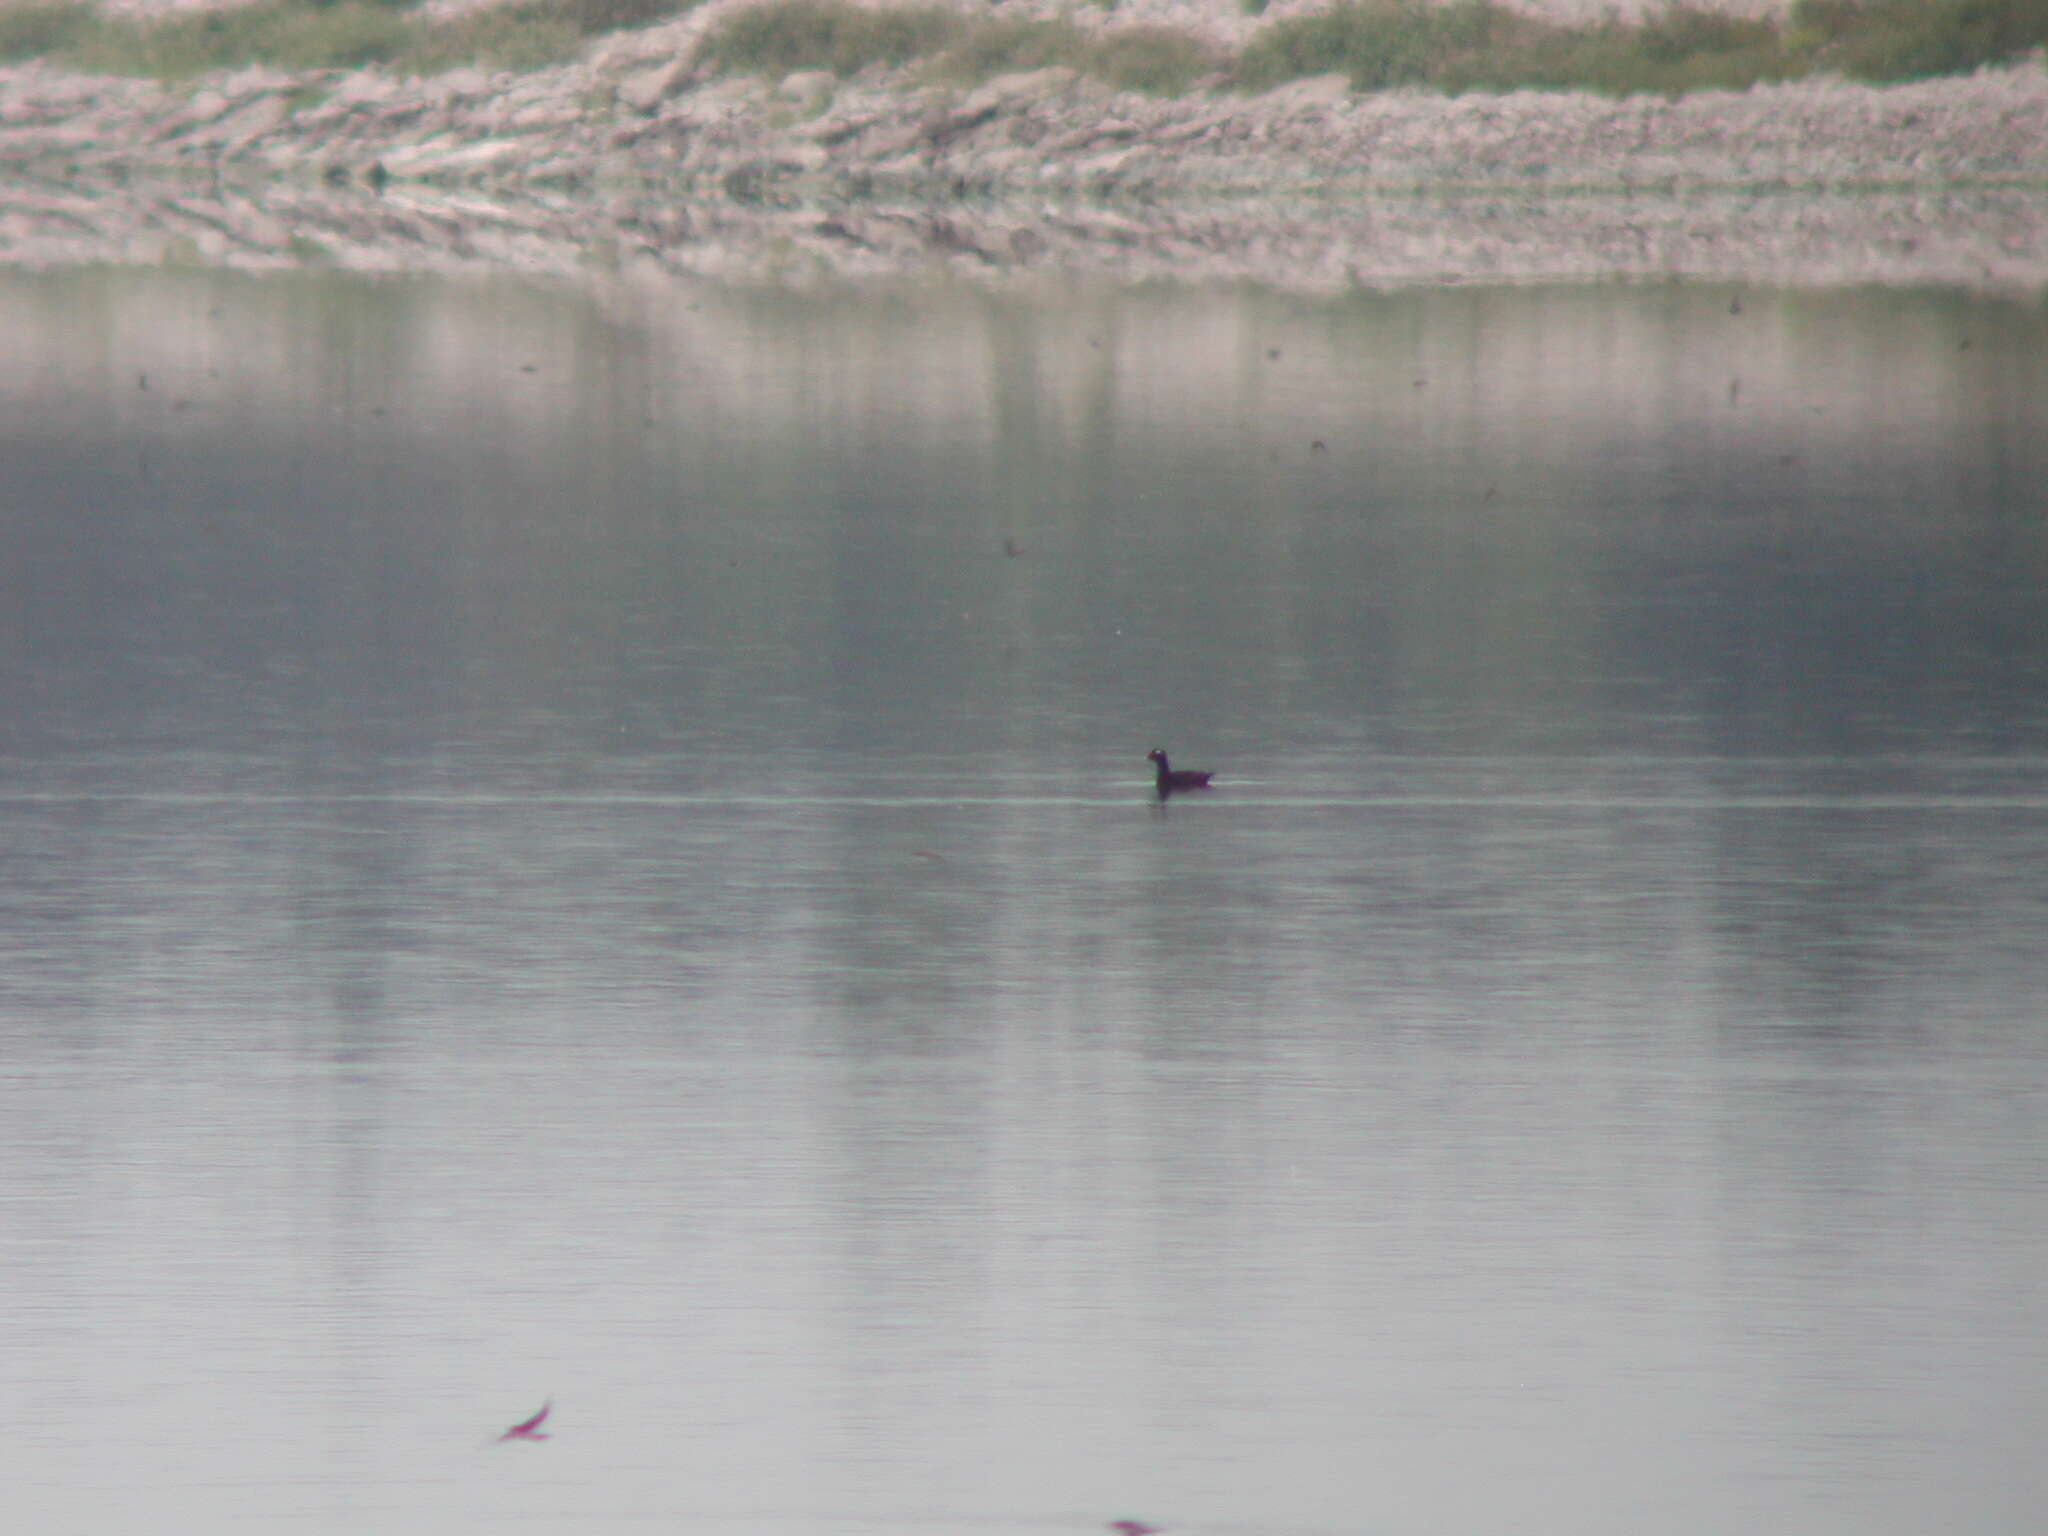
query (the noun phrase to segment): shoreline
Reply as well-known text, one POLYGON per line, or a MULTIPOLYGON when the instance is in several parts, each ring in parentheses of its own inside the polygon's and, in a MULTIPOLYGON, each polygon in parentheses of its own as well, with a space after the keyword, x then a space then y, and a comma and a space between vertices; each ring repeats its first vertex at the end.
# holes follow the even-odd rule
POLYGON ((1398 194, 1314 201, 1267 199, 1136 206, 1082 197, 1028 201, 871 199, 856 205, 800 201, 774 206, 650 197, 495 194, 396 184, 381 191, 275 183, 253 190, 140 181, 69 187, 25 186, 0 177, 0 264, 19 270, 117 266, 478 276, 513 274, 558 281, 731 282, 805 286, 949 276, 980 283, 1079 280, 1245 283, 1310 294, 1432 286, 1682 282, 1783 287, 1944 286, 2036 300, 2048 289, 2048 198, 2038 194, 1881 192, 1682 195, 1552 194, 1533 199, 1398 194))
POLYGON ((176 88, 26 65, 0 71, 0 261, 19 266, 184 258, 252 267, 323 265, 375 270, 503 265, 552 273, 639 264, 681 273, 765 271, 868 277, 945 265, 993 275, 1073 268, 1146 276, 1245 279, 1316 288, 1419 282, 1645 280, 1955 283, 2023 290, 2048 286, 2048 71, 2038 62, 1881 88, 1826 79, 1669 99, 1530 92, 1450 97, 1414 90, 1354 95, 1339 76, 1304 79, 1258 96, 1119 94, 1066 68, 1046 68, 952 91, 876 76, 707 77, 686 67, 673 27, 610 37, 577 63, 524 75, 242 70, 176 88))

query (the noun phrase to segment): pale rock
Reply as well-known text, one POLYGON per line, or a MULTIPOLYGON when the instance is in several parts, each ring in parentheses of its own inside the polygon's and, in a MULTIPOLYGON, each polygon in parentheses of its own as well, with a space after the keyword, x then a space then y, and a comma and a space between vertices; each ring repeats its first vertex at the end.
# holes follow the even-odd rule
POLYGON ((809 110, 821 110, 832 98, 838 87, 838 77, 834 72, 827 70, 806 70, 794 72, 784 77, 775 88, 774 95, 779 99, 801 103, 809 110))
POLYGON ((519 106, 507 116, 504 127, 517 132, 534 132, 549 129, 566 127, 580 122, 586 115, 583 108, 573 103, 554 101, 543 101, 519 106))
POLYGON ((183 109, 172 113, 160 126, 155 136, 159 139, 173 137, 213 122, 232 109, 232 104, 219 91, 208 89, 195 93, 183 109))
POLYGON ((387 150, 377 158, 384 171, 391 176, 409 176, 429 173, 439 168, 455 145, 451 144, 446 134, 440 134, 409 145, 398 145, 387 150))
POLYGON ((400 90, 400 81, 372 69, 346 74, 328 95, 328 103, 336 105, 376 104, 387 101, 400 90))
POLYGON ((1353 94, 1349 75, 1339 72, 1303 78, 1285 83, 1266 93, 1263 100, 1275 106, 1288 107, 1309 107, 1335 105, 1345 101, 1353 94))
POLYGON ((688 56, 690 45, 700 25, 694 20, 614 33, 595 42, 585 56, 585 64, 601 74, 614 74, 631 72, 650 63, 688 56))
POLYGON ((814 174, 827 168, 831 161, 830 152, 818 143, 799 140, 778 146, 775 153, 776 169, 805 174, 814 174))
POLYGON ((709 81, 692 93, 692 101, 709 107, 761 102, 765 95, 763 82, 752 75, 734 75, 709 81))
POLYGON ((473 99, 493 94, 491 78, 481 70, 473 67, 463 67, 435 76, 428 84, 430 96, 440 105, 473 99))
POLYGON ((1127 170, 1140 153, 1134 150, 1121 150, 1091 157, 1074 163, 1071 170, 1077 179, 1087 182, 1104 182, 1116 180, 1127 170))
POLYGON ((1079 72, 1070 67, 1054 65, 1034 70, 1014 72, 992 78, 969 94, 960 106, 963 113, 974 113, 990 107, 998 108, 1020 102, 1050 99, 1068 92, 1079 79, 1079 72))
POLYGON ((639 113, 651 113, 662 103, 678 93, 691 78, 692 67, 686 57, 678 56, 635 71, 623 77, 616 86, 617 99, 622 106, 639 113))
POLYGON ((505 169, 518 163, 528 154, 528 146, 520 140, 506 139, 488 139, 444 151, 440 157, 438 169, 465 174, 477 174, 505 169))
POLYGON ((246 140, 269 133, 287 121, 291 115, 291 100, 287 95, 280 93, 257 97, 217 124, 214 130, 221 138, 231 141, 246 140))
POLYGON ((819 118, 798 128, 797 132, 819 144, 830 147, 843 144, 864 134, 869 130, 891 120, 893 114, 885 110, 872 110, 858 113, 836 112, 833 116, 819 118))

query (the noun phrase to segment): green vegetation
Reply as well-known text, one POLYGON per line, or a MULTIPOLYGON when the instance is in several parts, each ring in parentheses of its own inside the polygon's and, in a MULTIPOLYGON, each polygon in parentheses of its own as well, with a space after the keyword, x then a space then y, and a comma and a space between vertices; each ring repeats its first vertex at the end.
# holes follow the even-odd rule
POLYGON ((70 0, 32 0, 32 3, 0 5, 0 60, 15 60, 63 54, 93 21, 90 7, 70 0))
POLYGON ((1326 10, 1271 23, 1258 32, 1237 60, 1237 81, 1255 90, 1303 75, 1343 72, 1362 90, 1414 84, 1448 91, 1577 88, 1620 94, 1729 88, 1829 71, 1874 82, 1964 71, 2048 45, 2048 0, 1796 0, 1785 22, 1731 15, 1681 3, 1633 24, 1611 19, 1581 28, 1550 23, 1489 0, 1345 0, 1326 10))
POLYGON ((288 68, 353 67, 392 59, 402 46, 407 23, 395 10, 364 0, 342 0, 316 9, 294 0, 260 0, 248 6, 183 14, 147 22, 89 16, 58 56, 68 63, 96 72, 182 78, 213 68, 265 63, 288 68))
MULTIPOLYGON (((695 61, 710 69, 772 76, 816 68, 845 76, 875 68, 914 66, 929 78, 966 81, 1051 65, 1065 65, 1124 89, 1171 95, 1211 79, 1258 91, 1301 76, 1341 72, 1361 91, 1408 85, 1452 92, 1581 88, 1616 94, 1731 88, 1824 72, 1885 82, 1965 71, 2048 47, 2048 0, 1796 0, 1782 21, 1728 15, 1683 1, 1639 22, 1564 27, 1492 0, 1339 0, 1329 8, 1264 24, 1235 57, 1223 57, 1189 34, 1162 26, 1082 27, 1070 18, 1000 19, 924 0, 865 6, 850 0, 763 0, 726 18, 702 40, 695 61)), ((676 15, 698 0, 520 0, 451 18, 429 19, 402 0, 272 0, 154 18, 100 14, 89 0, 0 0, 0 61, 40 57, 91 71, 172 78, 255 63, 302 69, 380 66, 422 74, 467 63, 521 71, 572 58, 591 36, 676 15)), ((1266 0, 1239 0, 1249 14, 1263 14, 1266 0)))
POLYGON ((1248 88, 1261 89, 1301 76, 1340 72, 1349 75, 1355 88, 1369 90, 1401 85, 1432 84, 1463 61, 1495 57, 1524 33, 1547 28, 1483 0, 1457 0, 1433 6, 1422 0, 1364 0, 1269 24, 1256 35, 1237 61, 1237 79, 1248 88))
POLYGON ((566 7, 548 4, 541 0, 517 0, 511 4, 471 11, 419 29, 408 39, 408 47, 391 61, 421 73, 442 71, 472 63, 495 69, 526 71, 574 59, 588 34, 566 7))
POLYGON ((1610 22, 1587 28, 1534 27, 1501 52, 1508 59, 1523 53, 1526 61, 1518 73, 1504 73, 1502 55, 1452 60, 1442 81, 1446 89, 1581 88, 1616 94, 1652 92, 1671 94, 1709 88, 1742 88, 1758 82, 1781 80, 1809 72, 1811 62, 1787 49, 1776 22, 1678 6, 1631 26, 1610 22))
POLYGON ((181 79, 213 69, 259 64, 295 69, 350 68, 376 64, 418 74, 471 64, 515 71, 573 59, 588 37, 680 12, 696 0, 524 0, 437 20, 387 0, 270 0, 156 17, 103 15, 87 0, 34 0, 22 5, 0 0, 0 61, 44 56, 69 66, 99 73, 181 79))
POLYGON ((1820 64, 1855 78, 1877 81, 1898 80, 1969 71, 2048 45, 2048 0, 1865 0, 1796 0, 1787 34, 1808 39, 1820 64))
POLYGON ((1299 75, 1344 72, 1359 90, 1418 84, 1451 91, 1578 87, 1611 92, 1674 91, 1706 85, 1736 86, 1797 72, 1784 59, 1777 26, 1680 6, 1635 26, 1610 19, 1587 27, 1564 27, 1482 0, 1430 5, 1420 0, 1352 0, 1322 12, 1272 23, 1257 35, 1239 59, 1239 79, 1250 88, 1262 88, 1299 75))
POLYGON ((942 77, 955 80, 979 80, 1003 74, 1060 65, 1080 67, 1085 34, 1070 21, 1063 19, 1015 19, 985 22, 961 33, 951 42, 934 71, 942 77))
POLYGON ((778 76, 801 70, 825 70, 847 76, 874 65, 899 65, 945 51, 969 28, 965 14, 939 5, 858 6, 841 0, 765 0, 731 15, 705 37, 697 52, 697 61, 722 70, 778 76))
POLYGON ((717 70, 779 77, 799 70, 825 70, 844 77, 874 66, 921 65, 932 78, 963 82, 1061 64, 1092 75, 1118 88, 1169 95, 1218 70, 1223 62, 1202 42, 1175 29, 1148 25, 1093 31, 1065 19, 983 20, 950 8, 932 5, 854 6, 843 0, 767 0, 731 15, 704 37, 696 55, 698 62, 717 70))
POLYGON ((1135 26, 1094 34, 1082 68, 1120 89, 1163 95, 1180 94, 1202 78, 1217 72, 1222 62, 1200 41, 1162 25, 1135 26))

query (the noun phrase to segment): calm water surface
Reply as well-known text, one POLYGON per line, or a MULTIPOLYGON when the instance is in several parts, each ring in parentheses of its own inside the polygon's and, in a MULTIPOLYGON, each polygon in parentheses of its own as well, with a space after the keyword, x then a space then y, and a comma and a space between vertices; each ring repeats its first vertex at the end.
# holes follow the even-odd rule
POLYGON ((1057 1536, 1121 1516, 1240 1536, 2026 1532, 2048 1499, 2048 440, 2048 315, 1953 293, 1475 290, 1298 301, 1252 291, 754 290, 96 272, 0 276, 0 1049, 0 1410, 14 1519, 40 1533, 682 1532, 716 1536, 1057 1536), (1157 803, 1142 756, 1159 743, 1221 787, 1157 803), (547 1444, 488 1444, 552 1396, 547 1444))

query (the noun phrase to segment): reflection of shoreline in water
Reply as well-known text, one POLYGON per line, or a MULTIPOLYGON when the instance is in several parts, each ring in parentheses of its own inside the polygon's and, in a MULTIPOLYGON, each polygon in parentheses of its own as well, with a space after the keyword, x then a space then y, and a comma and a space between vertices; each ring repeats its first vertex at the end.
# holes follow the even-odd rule
POLYGON ((1355 94, 1338 75, 1299 80, 1258 96, 1203 91, 1172 99, 1118 93, 1067 68, 1005 75, 962 93, 921 87, 911 75, 837 81, 815 70, 778 82, 698 76, 679 62, 705 7, 671 26, 622 35, 576 63, 507 78, 460 70, 426 79, 245 69, 178 88, 25 65, 0 70, 0 263, 31 266, 137 261, 256 267, 332 264, 368 270, 513 269, 551 273, 639 263, 698 276, 793 279, 927 272, 1068 271, 1266 283, 1305 291, 1437 282, 1681 278, 1801 285, 1907 281, 2023 288, 2048 284, 2048 73, 2036 63, 1880 87, 1823 79, 1671 99, 1544 91, 1448 96, 1414 89, 1355 94))
POLYGON ((508 272, 560 276, 619 273, 794 283, 948 273, 998 281, 1043 274, 1260 283, 1300 292, 1466 283, 1681 279, 1814 287, 1890 282, 2020 291, 2048 284, 2048 190, 2007 187, 1948 191, 1382 194, 1339 199, 1239 199, 1151 204, 1086 199, 808 202, 780 206, 681 201, 662 194, 585 199, 562 194, 267 184, 258 192, 171 182, 49 182, 0 177, 0 263, 28 268, 139 263, 265 270, 336 267, 365 272, 508 272))

